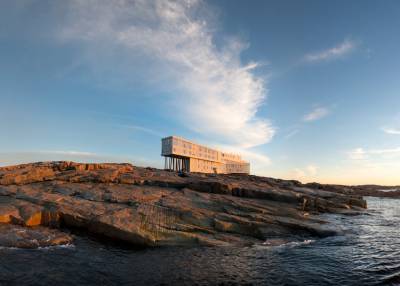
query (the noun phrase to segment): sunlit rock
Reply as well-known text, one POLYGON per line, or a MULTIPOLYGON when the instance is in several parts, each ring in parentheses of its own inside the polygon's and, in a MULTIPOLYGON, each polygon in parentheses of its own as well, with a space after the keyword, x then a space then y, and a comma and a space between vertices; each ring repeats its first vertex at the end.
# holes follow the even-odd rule
POLYGON ((192 173, 183 175, 162 170, 135 167, 129 164, 82 164, 70 162, 45 162, 0 168, 0 223, 18 225, 32 231, 37 226, 80 228, 90 233, 141 246, 186 245, 249 245, 275 239, 286 239, 295 236, 305 237, 310 236, 321 237, 338 234, 340 230, 318 218, 318 214, 326 212, 351 214, 361 212, 366 206, 366 202, 359 196, 344 188, 314 184, 304 185, 296 181, 289 181, 246 175, 209 175, 192 173))

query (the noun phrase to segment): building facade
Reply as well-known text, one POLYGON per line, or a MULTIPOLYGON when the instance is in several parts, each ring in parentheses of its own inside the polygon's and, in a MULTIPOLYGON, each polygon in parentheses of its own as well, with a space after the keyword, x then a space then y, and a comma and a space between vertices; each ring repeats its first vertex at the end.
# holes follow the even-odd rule
POLYGON ((179 171, 209 173, 220 173, 224 174, 229 173, 240 173, 249 174, 250 170, 250 163, 242 160, 240 155, 220 151, 201 145, 197 144, 185 139, 175 136, 170 136, 162 139, 162 150, 161 155, 165 157, 165 169, 179 171))

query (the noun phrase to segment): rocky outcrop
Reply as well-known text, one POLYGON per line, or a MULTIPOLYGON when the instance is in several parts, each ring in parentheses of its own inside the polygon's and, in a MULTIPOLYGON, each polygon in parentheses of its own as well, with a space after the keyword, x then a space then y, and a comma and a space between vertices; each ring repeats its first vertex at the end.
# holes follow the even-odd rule
POLYGON ((392 187, 387 186, 367 185, 363 185, 359 186, 353 186, 352 189, 353 193, 356 194, 364 196, 382 197, 393 198, 400 198, 400 186, 390 186, 392 187))
POLYGON ((347 194, 358 196, 386 197, 391 198, 400 198, 400 186, 390 186, 368 185, 349 186, 339 185, 334 185, 314 183, 309 183, 304 186, 315 189, 338 193, 347 194))
POLYGON ((24 248, 31 249, 43 247, 48 247, 62 245, 70 245, 72 242, 72 237, 69 235, 58 230, 39 226, 34 228, 29 228, 16 225, 4 224, 0 224, 0 247, 17 248, 24 248))
POLYGON ((362 197, 345 192, 333 192, 310 185, 303 185, 296 181, 289 181, 245 175, 226 175, 180 174, 156 169, 135 167, 129 164, 83 164, 71 162, 46 162, 0 168, 0 223, 16 225, 33 231, 60 227, 85 229, 90 233, 142 246, 183 245, 248 245, 274 239, 284 239, 293 237, 320 236, 334 235, 337 230, 317 217, 322 212, 343 213, 352 213, 361 211, 367 206, 362 197))

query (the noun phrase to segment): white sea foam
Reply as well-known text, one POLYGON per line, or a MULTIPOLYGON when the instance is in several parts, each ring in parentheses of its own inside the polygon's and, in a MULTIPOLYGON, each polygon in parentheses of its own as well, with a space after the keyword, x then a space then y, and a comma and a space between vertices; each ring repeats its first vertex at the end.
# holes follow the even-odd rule
POLYGON ((311 244, 312 243, 316 240, 308 239, 301 241, 290 241, 280 240, 276 240, 270 239, 272 240, 267 240, 260 245, 258 245, 256 246, 275 248, 281 248, 286 247, 291 248, 299 246, 311 244))
POLYGON ((61 249, 74 249, 76 245, 72 244, 65 244, 63 245, 58 245, 41 247, 33 248, 26 248, 12 247, 0 246, 0 250, 44 250, 61 249))
POLYGON ((39 247, 35 249, 37 250, 43 250, 60 249, 74 249, 75 247, 75 245, 73 244, 66 244, 62 245, 57 245, 53 246, 39 247))
POLYGON ((301 241, 297 241, 289 242, 280 246, 281 247, 294 247, 303 245, 307 245, 312 243, 316 241, 314 240, 309 239, 307 240, 301 241))

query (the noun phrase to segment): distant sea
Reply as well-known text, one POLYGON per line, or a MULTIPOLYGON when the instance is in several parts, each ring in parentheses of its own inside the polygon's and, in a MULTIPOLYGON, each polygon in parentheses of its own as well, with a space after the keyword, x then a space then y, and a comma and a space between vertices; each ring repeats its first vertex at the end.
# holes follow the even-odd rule
POLYGON ((181 248, 175 247, 137 250, 127 247, 114 244, 108 244, 86 236, 77 236, 74 245, 31 250, 0 248, 0 285, 222 285, 400 285, 400 199, 367 198, 369 209, 367 213, 359 216, 323 215, 323 218, 341 226, 345 235, 320 239, 306 239, 277 246, 258 245, 244 248, 233 247, 225 248, 207 247, 181 248))

